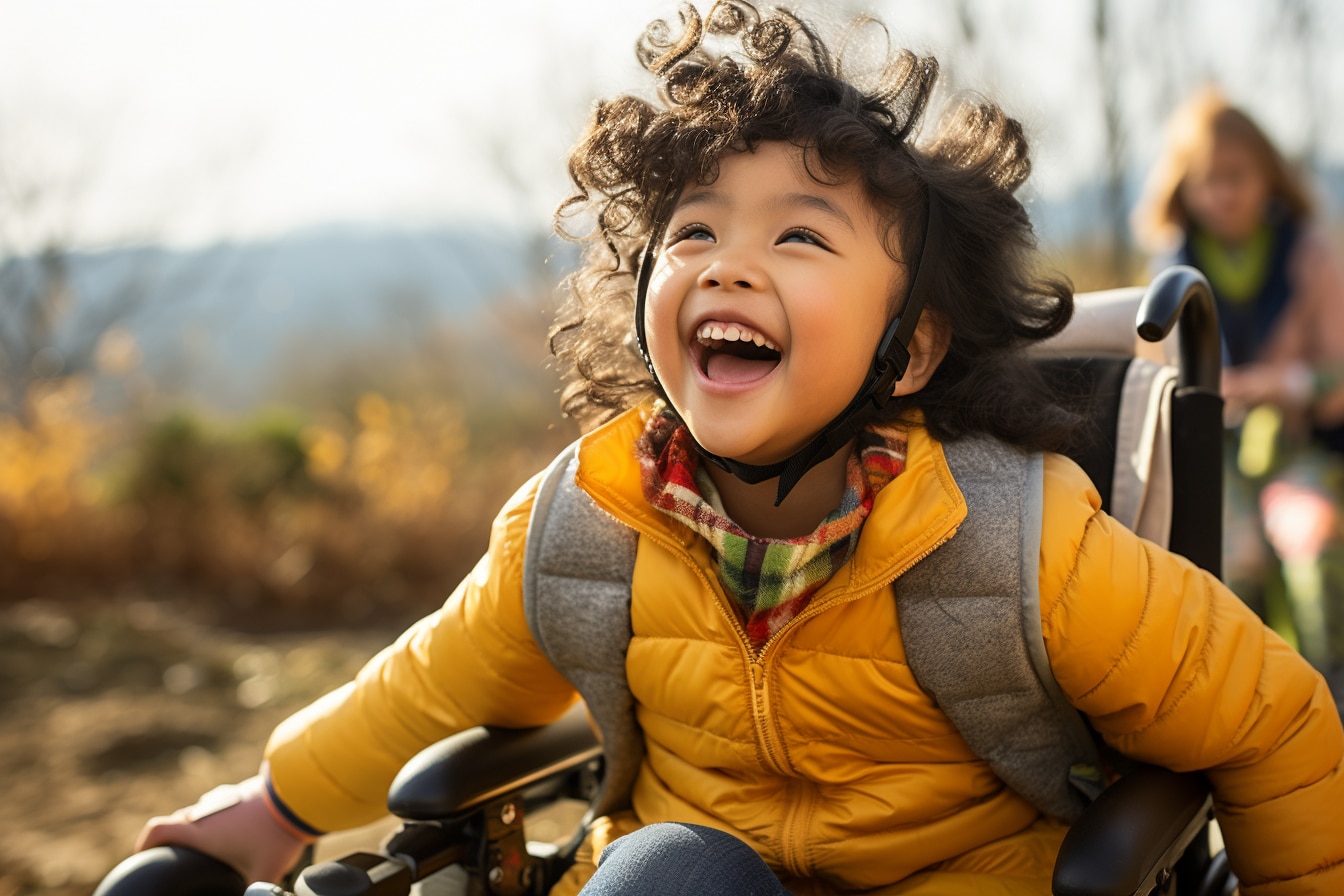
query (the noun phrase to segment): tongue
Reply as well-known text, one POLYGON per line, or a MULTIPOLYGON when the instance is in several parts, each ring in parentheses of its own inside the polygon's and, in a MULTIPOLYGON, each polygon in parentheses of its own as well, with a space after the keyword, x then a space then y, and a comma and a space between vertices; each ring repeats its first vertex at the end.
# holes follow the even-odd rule
POLYGON ((705 369, 708 378, 716 382, 735 384, 746 383, 761 379, 772 371, 778 364, 778 360, 749 359, 723 352, 712 352, 707 360, 705 369))

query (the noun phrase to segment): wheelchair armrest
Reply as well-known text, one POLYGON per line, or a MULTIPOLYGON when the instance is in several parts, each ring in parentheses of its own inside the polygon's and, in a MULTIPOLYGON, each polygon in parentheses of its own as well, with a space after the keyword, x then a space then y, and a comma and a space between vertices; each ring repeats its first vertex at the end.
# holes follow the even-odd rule
POLYGON ((94 896, 242 896, 247 884, 231 866, 193 849, 177 846, 160 846, 136 853, 121 862, 105 877, 94 892, 94 896))
POLYGON ((1107 788, 1073 825, 1064 838, 1053 873, 1052 890, 1055 896, 1128 896, 1135 893, 1147 893, 1164 879, 1173 865, 1213 813, 1208 784, 1200 774, 1183 774, 1152 766, 1140 766, 1107 788))
POLYGON ((388 794, 388 809, 403 819, 422 821, 440 820, 460 816, 491 800, 551 776, 578 767, 602 755, 601 746, 589 723, 585 706, 580 702, 556 722, 536 728, 516 729, 482 726, 462 731, 431 746, 414 756, 396 776, 388 794))

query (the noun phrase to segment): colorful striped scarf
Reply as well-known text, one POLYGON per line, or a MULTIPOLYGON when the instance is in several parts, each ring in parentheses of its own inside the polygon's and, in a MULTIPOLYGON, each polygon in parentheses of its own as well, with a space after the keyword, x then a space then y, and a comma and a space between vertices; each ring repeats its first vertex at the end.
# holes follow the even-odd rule
POLYGON ((695 531, 710 543, 722 587, 733 599, 752 645, 759 648, 806 607, 815 591, 851 557, 878 491, 904 470, 907 437, 903 428, 871 426, 859 436, 857 447, 847 464, 846 486, 838 507, 810 535, 785 539, 758 538, 749 534, 725 516, 710 478, 702 468, 690 432, 675 417, 666 412, 653 415, 638 445, 644 495, 649 504, 695 531))

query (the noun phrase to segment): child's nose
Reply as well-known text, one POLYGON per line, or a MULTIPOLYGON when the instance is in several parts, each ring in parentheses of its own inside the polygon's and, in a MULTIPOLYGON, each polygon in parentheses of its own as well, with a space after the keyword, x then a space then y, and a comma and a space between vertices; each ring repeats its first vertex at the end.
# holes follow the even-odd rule
POLYGON ((739 257, 725 257, 714 261, 700 275, 698 285, 702 288, 732 287, 750 290, 761 286, 764 279, 762 273, 751 263, 739 257))

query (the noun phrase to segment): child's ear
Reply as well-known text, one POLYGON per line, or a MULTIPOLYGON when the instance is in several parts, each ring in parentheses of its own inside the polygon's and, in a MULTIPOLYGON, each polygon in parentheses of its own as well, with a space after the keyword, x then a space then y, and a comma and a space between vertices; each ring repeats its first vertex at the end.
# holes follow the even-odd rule
POLYGON ((922 314, 909 346, 911 357, 905 375, 893 385, 893 396, 898 397, 913 394, 925 386, 945 356, 950 345, 951 329, 945 317, 934 309, 926 309, 922 314))

